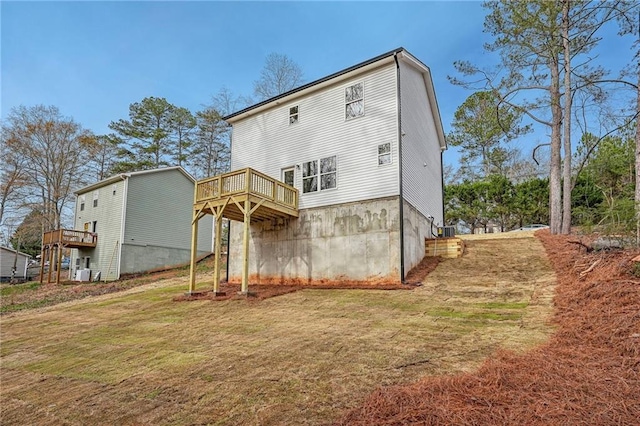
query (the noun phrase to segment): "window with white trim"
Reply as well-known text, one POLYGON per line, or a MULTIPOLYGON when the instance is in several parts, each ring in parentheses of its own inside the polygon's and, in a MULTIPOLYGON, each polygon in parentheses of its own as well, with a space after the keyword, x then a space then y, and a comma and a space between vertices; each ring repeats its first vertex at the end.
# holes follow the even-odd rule
POLYGON ((303 173, 302 179, 303 181, 303 193, 309 193, 336 188, 337 180, 337 167, 336 156, 331 156, 303 163, 302 169, 303 173))
POLYGON ((83 195, 81 196, 80 197, 80 211, 84 211, 85 207, 85 196, 83 195))
POLYGON ((299 108, 296 104, 296 106, 290 107, 289 110, 289 125, 291 125, 297 123, 299 119, 299 108))
POLYGON ((94 191, 93 196, 93 206, 94 208, 98 206, 99 191, 94 191))
POLYGON ((345 88, 345 119, 347 120, 359 117, 364 115, 364 86, 362 82, 361 82, 345 88))
POLYGON ((380 165, 391 164, 392 160, 391 153, 391 144, 390 142, 378 145, 378 164, 380 165))

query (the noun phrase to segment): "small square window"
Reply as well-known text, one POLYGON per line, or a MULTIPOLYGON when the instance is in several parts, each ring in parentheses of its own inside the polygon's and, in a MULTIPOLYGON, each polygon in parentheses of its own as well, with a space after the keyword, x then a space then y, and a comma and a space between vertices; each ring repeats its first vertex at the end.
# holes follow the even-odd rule
POLYGON ((378 164, 380 165, 391 164, 392 160, 391 153, 391 144, 389 143, 386 143, 378 145, 378 164))
POLYGON ((364 115, 364 88, 363 83, 359 83, 345 88, 345 119, 349 120, 350 119, 356 118, 364 115))
POLYGON ((298 108, 298 106, 294 106, 289 108, 289 124, 291 125, 297 123, 299 119, 298 108))

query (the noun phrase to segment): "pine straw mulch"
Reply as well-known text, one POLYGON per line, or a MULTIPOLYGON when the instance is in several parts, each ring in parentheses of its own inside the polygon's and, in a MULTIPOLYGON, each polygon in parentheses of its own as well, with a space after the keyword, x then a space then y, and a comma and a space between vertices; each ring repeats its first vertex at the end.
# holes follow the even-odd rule
POLYGON ((304 289, 362 289, 385 290, 410 290, 421 284, 425 277, 436 268, 441 258, 437 257, 426 257, 408 273, 404 284, 381 281, 351 281, 347 280, 337 281, 321 281, 305 284, 284 282, 276 284, 249 284, 249 295, 240 294, 241 288, 240 284, 223 282, 219 285, 218 295, 214 294, 211 289, 173 297, 173 301, 211 300, 215 301, 243 299, 258 301, 298 291, 304 289))
POLYGON ((623 425, 640 424, 640 280, 632 275, 633 265, 631 260, 638 252, 587 252, 584 248, 569 242, 573 237, 550 235, 548 231, 537 231, 536 236, 541 239, 557 276, 554 323, 558 330, 546 343, 526 353, 498 352, 474 373, 451 376, 428 377, 414 384, 380 388, 368 397, 362 406, 345 414, 336 425, 559 425, 623 425))

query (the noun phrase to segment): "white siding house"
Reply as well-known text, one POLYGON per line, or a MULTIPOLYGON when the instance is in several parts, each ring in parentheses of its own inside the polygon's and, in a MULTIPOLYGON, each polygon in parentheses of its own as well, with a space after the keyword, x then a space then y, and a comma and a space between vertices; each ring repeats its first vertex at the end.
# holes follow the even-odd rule
MULTIPOLYGON (((299 189, 299 217, 251 224, 249 268, 251 282, 353 280, 402 281, 411 268, 418 264, 424 254, 424 239, 433 237, 435 225, 443 223, 442 153, 446 145, 429 69, 404 49, 399 48, 235 113, 223 118, 232 125, 231 170, 250 167, 299 189)), ((232 222, 230 233, 229 280, 239 280, 242 263, 242 226, 232 222)))
MULTIPOLYGON (((190 254, 192 207, 195 179, 179 166, 120 174, 80 189, 76 191, 75 229, 97 233, 97 243, 95 248, 73 249, 71 262, 72 274, 79 269, 89 269, 93 278, 99 271, 101 280, 116 280, 123 274, 143 272, 188 263, 190 254)), ((199 233, 198 255, 212 253, 212 219, 202 221, 199 233)))

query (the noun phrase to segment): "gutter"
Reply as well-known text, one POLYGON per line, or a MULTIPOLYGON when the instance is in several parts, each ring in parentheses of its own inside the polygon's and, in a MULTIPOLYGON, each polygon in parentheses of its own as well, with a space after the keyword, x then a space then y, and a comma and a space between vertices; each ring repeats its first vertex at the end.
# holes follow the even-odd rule
POLYGON ((401 103, 400 69, 398 59, 398 51, 393 55, 396 65, 397 73, 396 77, 397 81, 397 100, 398 122, 398 144, 399 162, 399 197, 400 233, 399 237, 400 247, 400 279, 401 283, 405 284, 405 266, 404 243, 404 208, 403 185, 403 176, 402 172, 403 168, 402 161, 402 126, 401 103))

